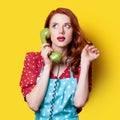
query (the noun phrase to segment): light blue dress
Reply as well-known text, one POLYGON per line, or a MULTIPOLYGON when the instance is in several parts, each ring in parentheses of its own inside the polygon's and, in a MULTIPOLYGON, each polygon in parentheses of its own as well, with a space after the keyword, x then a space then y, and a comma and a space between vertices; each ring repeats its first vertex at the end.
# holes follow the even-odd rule
POLYGON ((74 96, 77 85, 76 77, 75 79, 73 76, 73 74, 71 70, 70 71, 70 78, 66 78, 58 80, 59 79, 52 79, 50 78, 48 85, 48 89, 47 89, 45 97, 38 111, 36 113, 35 111, 36 119, 37 120, 77 120, 79 119, 78 116, 76 107, 74 105, 74 96), (52 101, 53 97, 53 93, 55 84, 56 82, 57 84, 55 95, 54 103, 52 101), (53 103, 52 108, 53 108, 52 115, 52 119, 48 119, 50 118, 51 104, 53 103))

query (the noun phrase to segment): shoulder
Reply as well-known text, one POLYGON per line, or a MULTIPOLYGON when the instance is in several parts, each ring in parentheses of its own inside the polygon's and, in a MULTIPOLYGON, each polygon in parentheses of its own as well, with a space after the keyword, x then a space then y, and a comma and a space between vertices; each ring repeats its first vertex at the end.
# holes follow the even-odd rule
POLYGON ((26 55, 27 58, 31 58, 35 59, 40 58, 42 59, 41 52, 27 52, 26 55))
POLYGON ((27 52, 25 58, 25 62, 26 60, 29 61, 41 61, 42 63, 43 59, 41 55, 41 52, 27 52))
POLYGON ((41 52, 27 52, 25 57, 25 61, 24 59, 25 66, 30 66, 28 67, 33 66, 34 70, 35 68, 38 69, 36 68, 41 68, 43 64, 44 64, 43 59, 41 55, 41 52))

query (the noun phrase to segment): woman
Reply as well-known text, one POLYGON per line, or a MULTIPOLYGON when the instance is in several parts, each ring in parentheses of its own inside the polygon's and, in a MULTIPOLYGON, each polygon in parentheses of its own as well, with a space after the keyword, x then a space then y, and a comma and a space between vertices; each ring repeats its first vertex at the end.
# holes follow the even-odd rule
POLYGON ((85 104, 88 98, 89 93, 91 86, 91 62, 96 59, 97 59, 100 54, 98 49, 93 45, 87 41, 79 25, 78 21, 76 17, 70 9, 64 8, 58 8, 55 10, 51 11, 46 20, 45 24, 45 28, 49 28, 50 32, 50 37, 47 42, 42 45, 42 52, 31 52, 26 54, 24 66, 21 78, 20 85, 22 89, 22 92, 29 106, 34 112, 35 110, 36 120, 78 120, 78 113, 85 104), (51 61, 48 56, 54 51, 57 51, 61 53, 62 59, 59 64, 51 61))

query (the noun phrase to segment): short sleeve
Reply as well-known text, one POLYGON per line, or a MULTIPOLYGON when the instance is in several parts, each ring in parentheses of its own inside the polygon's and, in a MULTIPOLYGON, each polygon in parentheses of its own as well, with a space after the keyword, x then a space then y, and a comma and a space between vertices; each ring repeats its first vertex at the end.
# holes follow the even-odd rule
POLYGON ((38 64, 38 58, 37 60, 38 56, 37 54, 39 53, 29 52, 28 54, 27 52, 25 57, 24 64, 24 65, 21 77, 20 83, 21 91, 24 97, 30 92, 31 92, 31 91, 34 87, 36 85, 36 81, 39 74, 38 71, 39 73, 38 69, 38 65, 40 67, 38 64))

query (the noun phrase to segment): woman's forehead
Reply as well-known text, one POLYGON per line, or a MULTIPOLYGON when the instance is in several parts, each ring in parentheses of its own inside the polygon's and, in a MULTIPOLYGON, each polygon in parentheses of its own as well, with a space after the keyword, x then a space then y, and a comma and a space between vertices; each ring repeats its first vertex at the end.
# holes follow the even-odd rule
POLYGON ((69 16, 68 16, 64 14, 57 13, 51 18, 50 22, 70 22, 70 20, 69 16))

